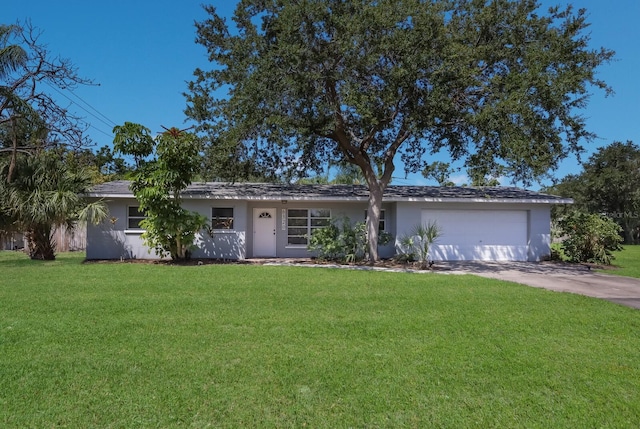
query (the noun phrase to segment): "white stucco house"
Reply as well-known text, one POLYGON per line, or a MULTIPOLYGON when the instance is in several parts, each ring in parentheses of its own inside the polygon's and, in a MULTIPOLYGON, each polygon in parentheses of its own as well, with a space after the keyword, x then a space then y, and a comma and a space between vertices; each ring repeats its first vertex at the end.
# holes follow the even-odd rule
MULTIPOLYGON (((499 187, 459 187, 389 186, 385 192, 379 229, 390 233, 396 241, 379 249, 381 257, 391 257, 396 253, 399 238, 408 233, 418 224, 436 221, 443 233, 432 248, 433 260, 454 260, 539 261, 550 254, 550 209, 553 204, 572 203, 569 199, 515 188, 499 187)), ((248 183, 193 183, 184 193, 184 206, 211 219, 212 231, 199 233, 192 257, 241 260, 248 258, 287 258, 312 256, 307 249, 307 236, 331 218, 347 216, 353 221, 365 221, 368 196, 367 187, 356 185, 303 185, 248 183)), ((143 216, 126 180, 95 185, 88 197, 106 200, 111 217, 99 225, 88 225, 86 254, 88 259, 154 259, 158 257, 143 244, 139 223, 143 216)))

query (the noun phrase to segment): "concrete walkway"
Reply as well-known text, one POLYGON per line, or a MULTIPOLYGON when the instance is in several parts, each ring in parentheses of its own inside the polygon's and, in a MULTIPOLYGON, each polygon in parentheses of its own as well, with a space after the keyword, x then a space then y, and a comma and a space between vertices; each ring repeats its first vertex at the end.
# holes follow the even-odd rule
POLYGON ((541 263, 521 262, 483 262, 471 261, 449 262, 437 262, 433 271, 419 271, 410 269, 361 266, 354 266, 314 264, 309 260, 275 260, 261 260, 265 265, 286 265, 341 268, 361 270, 368 270, 402 272, 451 274, 472 274, 484 277, 514 282, 530 286, 561 292, 568 292, 603 299, 640 310, 640 279, 598 273, 583 265, 546 262, 541 263))

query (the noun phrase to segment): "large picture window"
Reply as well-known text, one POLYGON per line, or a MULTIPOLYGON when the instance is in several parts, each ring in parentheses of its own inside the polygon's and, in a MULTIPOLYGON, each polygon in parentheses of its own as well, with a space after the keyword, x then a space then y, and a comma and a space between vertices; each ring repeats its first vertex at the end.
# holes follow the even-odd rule
POLYGON ((234 217, 233 208, 229 208, 214 207, 212 210, 212 220, 211 224, 213 230, 233 229, 234 217))
POLYGON ((127 214, 127 228, 132 230, 136 229, 141 230, 143 229, 139 223, 147 217, 144 212, 140 210, 138 206, 129 206, 127 214))
POLYGON ((315 229, 321 228, 330 225, 331 213, 330 209, 288 209, 287 214, 287 223, 288 245, 307 245, 309 241, 307 237, 311 235, 315 229))

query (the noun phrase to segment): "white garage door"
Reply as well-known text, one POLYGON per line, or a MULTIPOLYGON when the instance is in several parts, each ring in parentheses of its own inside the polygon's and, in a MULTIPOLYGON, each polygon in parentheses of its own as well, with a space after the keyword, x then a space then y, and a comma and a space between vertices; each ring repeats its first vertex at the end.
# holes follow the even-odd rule
POLYGON ((431 250, 431 260, 484 260, 507 261, 526 261, 528 256, 527 235, 527 211, 491 210, 429 210, 422 210, 422 224, 435 221, 441 229, 441 235, 431 250))

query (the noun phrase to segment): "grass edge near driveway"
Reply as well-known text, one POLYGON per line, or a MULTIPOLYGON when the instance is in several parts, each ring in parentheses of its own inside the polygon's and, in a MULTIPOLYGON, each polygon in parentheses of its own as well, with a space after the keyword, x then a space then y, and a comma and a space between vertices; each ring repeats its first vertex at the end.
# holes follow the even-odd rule
POLYGON ((391 273, 346 270, 234 265, 176 266, 159 264, 83 263, 81 254, 63 254, 54 262, 30 261, 0 253, 0 424, 9 427, 65 426, 70 427, 237 427, 242 426, 287 427, 467 427, 471 426, 530 427, 625 427, 640 423, 639 312, 603 301, 471 276, 391 273))
POLYGON ((612 267, 602 270, 597 270, 604 274, 610 274, 627 277, 640 278, 640 245, 624 245, 623 250, 614 252, 613 253, 614 258, 612 262, 612 267))

